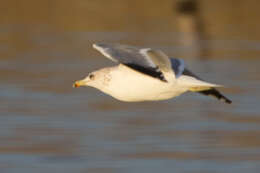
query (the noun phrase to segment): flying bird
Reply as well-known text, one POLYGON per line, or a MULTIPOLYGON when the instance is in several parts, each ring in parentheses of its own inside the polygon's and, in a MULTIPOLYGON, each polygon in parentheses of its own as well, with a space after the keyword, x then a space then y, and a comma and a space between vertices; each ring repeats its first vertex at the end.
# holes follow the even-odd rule
POLYGON ((88 74, 84 79, 76 81, 73 85, 74 87, 87 86, 93 87, 119 100, 129 102, 149 101, 164 100, 176 97, 186 92, 196 92, 208 96, 212 96, 229 104, 233 102, 220 93, 216 88, 223 86, 207 82, 203 80, 186 68, 183 60, 181 59, 168 57, 165 53, 160 50, 149 48, 140 48, 132 46, 119 44, 113 44, 97 43, 92 46, 106 57, 118 64, 117 66, 103 68, 88 74))

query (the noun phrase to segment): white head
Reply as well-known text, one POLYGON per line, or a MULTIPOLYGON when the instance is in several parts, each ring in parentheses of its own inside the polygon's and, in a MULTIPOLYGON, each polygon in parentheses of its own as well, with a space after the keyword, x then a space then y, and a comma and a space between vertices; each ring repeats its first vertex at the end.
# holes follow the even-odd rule
POLYGON ((84 79, 74 82, 73 87, 78 88, 76 87, 85 86, 89 86, 102 90, 102 89, 110 80, 109 73, 107 69, 108 68, 104 68, 104 69, 99 70, 89 73, 84 79))

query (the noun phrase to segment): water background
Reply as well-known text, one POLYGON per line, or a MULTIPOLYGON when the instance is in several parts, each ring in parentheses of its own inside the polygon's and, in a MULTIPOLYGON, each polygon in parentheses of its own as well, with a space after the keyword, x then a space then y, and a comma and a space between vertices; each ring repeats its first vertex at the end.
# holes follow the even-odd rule
MULTIPOLYGON (((140 30, 126 31, 119 26, 119 30, 109 29, 94 29, 90 31, 86 29, 68 29, 60 30, 44 23, 22 22, 13 21, 9 23, 2 23, 0 27, 0 155, 0 173, 6 173, 18 172, 22 173, 39 172, 125 172, 130 173, 134 172, 153 173, 162 172, 209 173, 245 173, 256 173, 260 171, 260 109, 259 105, 260 97, 260 43, 257 34, 253 40, 249 32, 248 37, 243 32, 239 33, 234 31, 234 35, 225 33, 206 39, 196 40, 201 45, 199 54, 193 54, 194 47, 180 44, 179 37, 182 33, 174 31, 162 31, 147 32, 140 30), (91 71, 114 64, 91 47, 94 42, 114 42, 162 49, 170 56, 183 58, 190 69, 204 79, 227 86, 220 90, 234 102, 230 105, 220 102, 216 99, 199 95, 195 93, 188 93, 174 99, 156 102, 126 103, 118 101, 92 88, 72 88, 73 81, 84 78, 91 71)), ((35 16, 31 16, 27 21, 34 21, 35 16)))

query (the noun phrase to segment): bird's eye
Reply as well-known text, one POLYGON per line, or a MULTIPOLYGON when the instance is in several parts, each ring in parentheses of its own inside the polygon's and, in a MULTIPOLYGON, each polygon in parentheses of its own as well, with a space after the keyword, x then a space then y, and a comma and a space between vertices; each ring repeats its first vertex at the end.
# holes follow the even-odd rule
POLYGON ((90 79, 94 79, 94 75, 92 74, 90 74, 89 77, 90 79))

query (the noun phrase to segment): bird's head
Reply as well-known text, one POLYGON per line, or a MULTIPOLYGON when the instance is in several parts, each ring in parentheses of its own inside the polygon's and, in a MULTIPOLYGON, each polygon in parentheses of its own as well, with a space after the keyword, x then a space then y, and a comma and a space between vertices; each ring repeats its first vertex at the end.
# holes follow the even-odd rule
POLYGON ((74 88, 77 88, 81 86, 93 86, 94 82, 95 83, 97 75, 95 72, 91 72, 93 73, 87 74, 89 75, 84 78, 85 79, 75 81, 73 85, 74 88))
POLYGON ((112 68, 105 68, 89 73, 84 79, 74 82, 73 87, 76 88, 82 86, 88 86, 96 88, 101 90, 108 85, 109 82, 111 78, 110 73, 110 69, 112 68))

